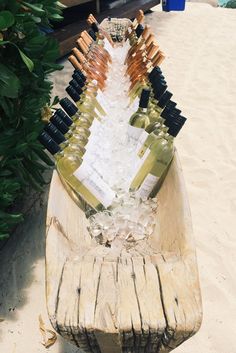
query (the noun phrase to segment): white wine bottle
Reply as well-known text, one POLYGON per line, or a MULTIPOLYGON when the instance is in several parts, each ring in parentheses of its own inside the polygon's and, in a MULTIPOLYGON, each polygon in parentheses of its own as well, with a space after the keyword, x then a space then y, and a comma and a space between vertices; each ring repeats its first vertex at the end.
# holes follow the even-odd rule
POLYGON ((58 144, 44 131, 39 135, 39 140, 43 145, 54 157, 56 163, 56 167, 59 174, 68 184, 75 191, 94 209, 98 211, 107 208, 111 205, 115 195, 113 191, 89 164, 84 162, 80 155, 75 152, 77 151, 71 151, 69 146, 62 150, 58 144))
POLYGON ((81 136, 74 134, 68 136, 68 132, 65 136, 59 129, 57 129, 55 125, 50 122, 44 127, 44 131, 48 132, 47 133, 60 147, 62 149, 69 147, 72 152, 76 151, 82 158, 86 151, 87 150, 83 147, 87 144, 88 140, 85 142, 84 138, 81 136))
POLYGON ((183 125, 186 119, 184 118, 169 125, 169 133, 164 135, 159 135, 155 140, 149 147, 144 154, 142 158, 139 158, 136 164, 130 188, 131 191, 137 191, 141 198, 148 198, 154 189, 157 190, 160 184, 160 180, 162 180, 162 176, 165 172, 169 165, 173 157, 174 151, 173 139, 176 137, 183 125))
POLYGON ((150 94, 150 90, 148 89, 143 89, 141 95, 139 103, 139 107, 137 111, 130 117, 127 134, 129 140, 136 144, 142 132, 147 126, 150 123, 149 118, 147 112, 147 108, 150 94))

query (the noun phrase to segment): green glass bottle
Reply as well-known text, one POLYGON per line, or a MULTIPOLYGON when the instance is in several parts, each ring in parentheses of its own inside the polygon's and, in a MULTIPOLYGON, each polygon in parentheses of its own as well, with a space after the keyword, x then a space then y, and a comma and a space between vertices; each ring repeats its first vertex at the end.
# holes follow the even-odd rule
POLYGON ((99 119, 103 118, 102 117, 102 115, 98 109, 96 109, 96 107, 98 104, 95 97, 90 96, 92 95, 84 94, 80 96, 73 87, 69 85, 66 89, 66 91, 71 98, 73 99, 80 111, 80 112, 84 113, 88 113, 92 115, 93 115, 99 119))
POLYGON ((44 146, 54 157, 57 170, 61 178, 63 178, 73 190, 79 194, 87 203, 91 207, 96 210, 99 211, 110 206, 115 196, 115 194, 97 173, 89 164, 84 162, 80 155, 76 153, 76 151, 71 152, 70 148, 61 149, 59 145, 44 131, 39 135, 39 140, 44 146))
POLYGON ((72 152, 76 152, 82 158, 86 151, 84 147, 84 141, 73 136, 68 139, 66 139, 66 138, 60 130, 56 128, 56 126, 50 122, 44 127, 44 131, 59 145, 61 149, 63 149, 67 148, 67 152, 69 150, 72 152))
POLYGON ((130 191, 137 191, 141 198, 148 198, 152 193, 154 189, 158 190, 162 176, 165 172, 169 165, 173 157, 174 153, 174 149, 173 140, 177 135, 184 123, 186 119, 183 118, 184 122, 180 121, 170 124, 168 134, 160 134, 156 137, 154 141, 149 147, 144 154, 143 157, 138 159, 135 167, 134 174, 130 187, 130 191))
POLYGON ((127 132, 129 141, 131 141, 135 144, 136 144, 143 129, 145 129, 149 123, 149 118, 147 114, 147 109, 150 92, 150 90, 148 89, 143 89, 140 99, 139 103, 139 107, 137 111, 131 116, 129 122, 128 130, 127 132))

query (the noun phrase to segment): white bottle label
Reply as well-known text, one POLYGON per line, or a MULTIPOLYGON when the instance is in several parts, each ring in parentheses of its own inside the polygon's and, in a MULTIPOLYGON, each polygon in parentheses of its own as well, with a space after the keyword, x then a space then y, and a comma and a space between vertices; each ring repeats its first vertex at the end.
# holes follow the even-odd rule
POLYGON ((142 198, 148 198, 153 189, 157 183, 159 179, 159 178, 151 174, 148 174, 144 180, 140 187, 137 191, 136 193, 142 198))
POLYGON ((141 158, 137 156, 135 156, 134 163, 134 172, 132 180, 133 180, 136 175, 139 171, 142 166, 149 155, 150 151, 151 150, 147 149, 144 154, 141 158))
POLYGON ((128 125, 127 133, 128 137, 128 140, 133 142, 135 145, 136 147, 139 138, 141 134, 143 131, 143 129, 142 128, 138 128, 130 125, 128 125))
POLYGON ((84 162, 83 162, 81 166, 74 172, 74 176, 96 197, 105 208, 109 207, 112 203, 113 199, 115 198, 115 194, 114 192, 104 181, 92 167, 88 163, 84 162))
POLYGON ((137 155, 138 155, 138 154, 140 150, 143 146, 145 142, 149 135, 145 130, 143 130, 137 142, 136 150, 135 151, 137 155))

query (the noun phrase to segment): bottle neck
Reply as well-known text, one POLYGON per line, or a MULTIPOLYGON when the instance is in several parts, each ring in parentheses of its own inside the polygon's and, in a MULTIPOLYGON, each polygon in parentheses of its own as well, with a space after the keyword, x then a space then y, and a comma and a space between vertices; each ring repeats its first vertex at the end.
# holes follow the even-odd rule
POLYGON ((139 113, 147 113, 147 107, 143 108, 144 107, 139 107, 137 111, 139 113))
POLYGON ((167 132, 166 131, 165 138, 168 142, 169 144, 173 144, 174 140, 174 137, 167 132))

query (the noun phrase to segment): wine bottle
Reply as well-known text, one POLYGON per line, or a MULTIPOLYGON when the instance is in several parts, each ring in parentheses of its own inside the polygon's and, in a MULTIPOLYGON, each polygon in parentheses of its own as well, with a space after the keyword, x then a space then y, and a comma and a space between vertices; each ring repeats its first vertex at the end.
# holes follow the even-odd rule
POLYGON ((85 153, 85 148, 83 147, 84 141, 79 137, 75 134, 71 135, 66 134, 66 137, 62 134, 60 130, 56 128, 56 126, 51 123, 49 123, 44 127, 44 131, 46 131, 49 136, 59 145, 61 149, 68 147, 67 151, 69 148, 71 152, 76 151, 82 158, 85 153), (65 138, 67 137, 68 139, 65 138))
MULTIPOLYGON (((87 119, 82 125, 82 120, 80 116, 80 120, 81 119, 80 125, 76 125, 70 117, 61 109, 57 109, 52 118, 50 119, 57 128, 61 132, 66 135, 64 137, 69 139, 72 135, 76 135, 77 134, 85 136, 86 136, 88 139, 91 133, 90 128, 91 130, 92 120, 91 122, 91 126, 87 119), (56 124, 54 120, 53 122, 52 119, 56 120, 56 124), (61 124, 63 124, 63 127, 61 127, 61 124)), ((90 116, 88 116, 89 120, 90 116)))
POLYGON ((148 89, 143 89, 141 95, 138 110, 130 117, 128 129, 127 135, 128 133, 128 139, 133 141, 133 143, 137 143, 139 137, 142 132, 142 129, 145 129, 149 123, 149 118, 147 114, 147 109, 150 92, 150 90, 148 89))
MULTIPOLYGON (((153 143, 156 137, 160 133, 167 133, 169 128, 169 124, 172 124, 179 120, 180 110, 175 108, 172 110, 170 110, 163 121, 159 121, 151 123, 150 123, 142 133, 139 138, 137 145, 136 151, 137 155, 141 158, 144 154, 149 146, 153 143)), ((181 121, 185 119, 186 118, 181 117, 181 121)))
POLYGON ((171 124, 169 124, 169 128, 168 133, 163 136, 158 135, 153 143, 152 143, 144 154, 142 158, 138 158, 135 169, 130 188, 131 191, 138 191, 140 197, 148 198, 155 188, 156 191, 160 185, 159 181, 162 177, 169 165, 173 157, 174 151, 174 147, 173 143, 174 137, 176 137, 185 122, 184 117, 183 121, 179 121, 171 124))
POLYGON ((101 119, 102 117, 106 115, 106 113, 103 108, 97 100, 93 90, 86 89, 86 91, 82 91, 81 95, 78 92, 75 84, 73 84, 73 88, 70 84, 66 89, 66 91, 69 95, 74 101, 81 112, 86 113, 94 114, 97 118, 101 119))
POLYGON ((44 131, 39 135, 39 140, 44 146, 54 157, 56 163, 56 167, 59 174, 72 188, 75 191, 94 209, 98 211, 110 206, 116 194, 111 189, 97 173, 88 163, 84 163, 80 155, 76 153, 76 151, 71 152, 71 150, 66 148, 62 150, 59 145, 44 131))

